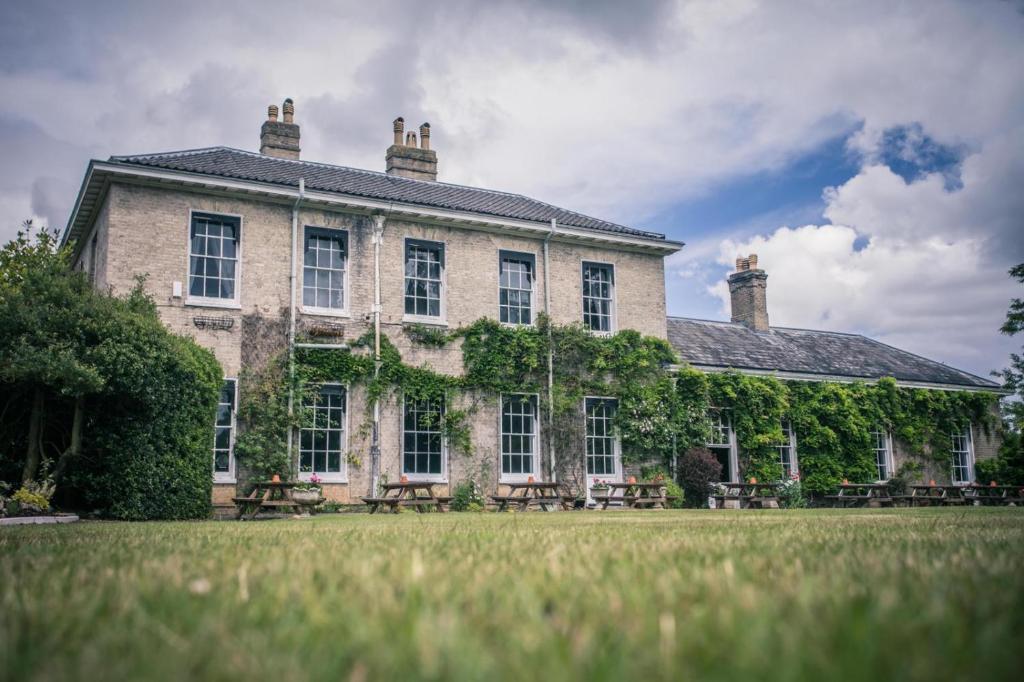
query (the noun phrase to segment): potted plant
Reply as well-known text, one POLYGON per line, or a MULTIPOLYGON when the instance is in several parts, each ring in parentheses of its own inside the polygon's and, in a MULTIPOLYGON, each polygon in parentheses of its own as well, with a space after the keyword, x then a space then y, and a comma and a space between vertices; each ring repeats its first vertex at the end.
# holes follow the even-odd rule
POLYGON ((609 487, 607 483, 598 479, 594 481, 594 482, 591 488, 591 497, 608 494, 609 487))
POLYGON ((291 499, 297 504, 302 506, 304 515, 308 515, 310 508, 320 503, 322 500, 321 494, 322 490, 320 486, 321 480, 315 473, 310 476, 309 481, 296 484, 292 489, 291 494, 291 499))

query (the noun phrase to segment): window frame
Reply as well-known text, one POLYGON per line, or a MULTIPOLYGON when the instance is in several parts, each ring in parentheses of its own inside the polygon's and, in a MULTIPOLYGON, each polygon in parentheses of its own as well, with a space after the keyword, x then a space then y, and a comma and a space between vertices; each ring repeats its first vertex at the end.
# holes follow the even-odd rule
MULTIPOLYGON (((711 410, 718 419, 720 423, 725 426, 728 442, 726 443, 705 443, 706 449, 721 449, 728 448, 728 457, 729 471, 722 473, 727 475, 728 479, 718 482, 723 483, 739 482, 738 459, 738 443, 735 431, 732 426, 731 419, 728 415, 725 409, 712 407, 711 410)), ((713 432, 717 432, 719 429, 713 427, 713 432)), ((709 415, 709 418, 714 418, 709 415)))
POLYGON ((447 244, 443 241, 431 240, 407 236, 403 240, 401 291, 402 310, 403 314, 402 321, 437 326, 447 326, 447 244), (405 313, 407 275, 405 270, 410 246, 416 246, 440 249, 440 271, 439 312, 438 316, 405 313))
POLYGON ((591 260, 580 260, 581 305, 581 319, 586 329, 590 332, 597 335, 613 335, 617 330, 617 291, 615 265, 614 263, 591 260), (587 266, 596 266, 609 268, 611 276, 609 298, 609 330, 595 330, 586 325, 586 302, 588 298, 586 294, 584 282, 584 273, 587 266))
MULTIPOLYGON (((615 471, 613 474, 590 474, 589 469, 589 460, 591 456, 587 451, 588 439, 592 437, 587 432, 589 417, 587 408, 588 402, 592 400, 611 401, 615 403, 615 409, 619 410, 620 402, 618 397, 586 395, 583 399, 583 431, 584 441, 583 445, 584 463, 584 474, 589 482, 596 480, 621 482, 623 478, 623 473, 621 453, 621 435, 616 433, 610 437, 612 441, 612 460, 615 471)), ((588 495, 591 485, 587 485, 588 495)), ((600 455, 604 458, 608 455, 600 455)))
POLYGON ((878 461, 878 454, 883 449, 878 447, 879 437, 881 435, 884 448, 884 452, 885 466, 888 477, 876 479, 876 482, 883 483, 891 479, 894 475, 894 471, 895 467, 894 463, 892 437, 888 429, 884 428, 875 428, 871 433, 874 440, 872 449, 875 455, 876 470, 876 474, 880 473, 878 461))
POLYGON ((240 214, 189 208, 186 227, 187 255, 185 263, 185 305, 197 307, 206 307, 236 309, 241 309, 241 292, 243 253, 242 235, 244 230, 244 217, 240 214), (238 231, 236 247, 234 296, 232 299, 191 296, 191 289, 192 227, 195 215, 204 215, 214 217, 236 219, 238 223, 238 231))
POLYGON ((301 471, 302 447, 302 431, 310 427, 298 426, 297 455, 295 466, 298 480, 308 482, 314 474, 324 483, 348 483, 348 463, 347 459, 349 426, 350 403, 349 399, 350 395, 349 385, 341 382, 324 382, 318 385, 318 391, 325 387, 336 387, 344 390, 344 418, 342 427, 339 457, 339 472, 321 472, 313 471, 305 472, 301 471))
POLYGON ((302 279, 299 286, 299 308, 303 314, 322 316, 351 318, 350 307, 351 292, 350 285, 350 269, 351 260, 350 256, 351 240, 348 228, 331 227, 306 224, 303 228, 302 251, 302 279), (304 301, 306 264, 305 263, 306 239, 310 231, 334 238, 340 237, 344 243, 344 254, 342 276, 342 289, 343 299, 341 308, 324 308, 317 306, 307 306, 304 301))
POLYGON ((952 485, 963 486, 969 486, 975 481, 975 460, 973 440, 973 430, 971 425, 969 425, 959 432, 950 434, 951 442, 951 449, 950 453, 951 459, 950 480, 952 485), (955 473, 958 468, 966 469, 967 475, 967 480, 957 480, 955 473), (963 453, 966 457, 966 463, 958 467, 956 463, 956 454, 963 453), (965 450, 960 450, 956 449, 956 437, 964 438, 965 446, 965 450))
POLYGON ((796 433, 791 420, 786 419, 781 422, 782 431, 784 435, 785 441, 776 446, 780 456, 779 461, 783 471, 783 480, 789 480, 794 474, 799 477, 799 466, 797 450, 797 442, 796 433), (783 447, 789 450, 790 471, 788 473, 781 457, 783 447))
POLYGON ((534 327, 536 322, 537 264, 537 257, 534 253, 504 249, 499 249, 498 254, 497 302, 498 314, 497 318, 500 324, 512 327, 534 327), (501 317, 503 305, 501 301, 501 294, 503 290, 516 291, 528 291, 524 289, 514 289, 502 286, 501 276, 503 263, 507 259, 530 263, 531 277, 529 293, 530 299, 529 307, 530 323, 502 321, 501 317))
POLYGON ((420 482, 447 483, 448 479, 448 466, 449 448, 448 441, 443 428, 443 423, 447 410, 448 394, 441 394, 442 405, 441 416, 442 426, 440 432, 441 451, 440 456, 441 470, 438 474, 409 472, 405 470, 405 456, 406 452, 405 441, 406 431, 405 427, 406 407, 410 397, 403 393, 402 400, 402 408, 399 415, 400 453, 399 472, 411 481, 420 482))
POLYGON ((499 483, 510 483, 525 482, 532 476, 537 481, 542 480, 540 469, 541 459, 540 447, 541 443, 540 398, 539 393, 503 393, 498 396, 498 463, 499 483), (504 432, 504 399, 512 397, 527 397, 531 399, 534 407, 534 431, 533 435, 534 446, 531 455, 533 471, 526 473, 504 473, 504 436, 509 435, 525 435, 508 433, 504 432))
MULTIPOLYGON (((231 380, 233 387, 233 403, 231 411, 231 418, 228 454, 228 472, 216 472, 216 437, 217 429, 221 428, 216 422, 216 415, 214 422, 214 444, 212 450, 213 460, 210 465, 213 472, 213 479, 215 484, 234 484, 237 480, 236 464, 234 450, 237 433, 237 414, 239 394, 239 383, 237 377, 223 377, 222 384, 231 380)), ((221 405, 218 395, 218 407, 221 405)))

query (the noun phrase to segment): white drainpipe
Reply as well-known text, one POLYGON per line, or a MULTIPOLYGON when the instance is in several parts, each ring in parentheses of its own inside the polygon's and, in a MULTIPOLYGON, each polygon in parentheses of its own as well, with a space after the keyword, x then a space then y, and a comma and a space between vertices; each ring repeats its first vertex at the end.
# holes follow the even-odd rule
MULTIPOLYGON (((290 296, 289 307, 290 315, 288 339, 289 357, 289 377, 288 410, 289 418, 293 417, 294 405, 294 389, 295 363, 294 359, 295 351, 296 317, 296 288, 297 272, 298 228, 299 206, 304 197, 304 178, 300 178, 297 196, 292 211, 291 238, 291 256, 289 280, 290 284, 290 296)), ((291 467, 293 446, 293 429, 289 426, 287 434, 287 454, 289 463, 291 467)))
POLYGON ((545 313, 548 317, 548 344, 549 348, 547 362, 548 362, 547 381, 548 415, 548 447, 551 482, 557 482, 557 475, 555 465, 553 390, 553 357, 550 309, 549 251, 549 242, 556 232, 557 226, 556 218, 552 218, 550 224, 550 230, 543 243, 543 258, 545 306, 545 313))
MULTIPOLYGON (((380 255, 386 218, 384 214, 373 215, 374 225, 373 237, 374 251, 374 302, 373 309, 374 331, 374 379, 378 379, 381 366, 381 283, 380 255)), ((380 474, 380 409, 379 400, 375 399, 373 407, 373 417, 371 451, 371 475, 369 496, 376 495, 380 474)))

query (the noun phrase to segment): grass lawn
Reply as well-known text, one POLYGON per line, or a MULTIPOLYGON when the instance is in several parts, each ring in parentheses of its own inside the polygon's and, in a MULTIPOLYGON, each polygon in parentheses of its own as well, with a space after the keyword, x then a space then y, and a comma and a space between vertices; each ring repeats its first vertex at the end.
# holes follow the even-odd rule
POLYGON ((579 679, 679 680, 683 679, 872 680, 1019 680, 1024 662, 1024 509, 591 512, 587 513, 332 515, 305 521, 161 523, 90 523, 0 529, 0 680, 65 680, 193 679, 252 680, 501 679, 557 681, 579 679))

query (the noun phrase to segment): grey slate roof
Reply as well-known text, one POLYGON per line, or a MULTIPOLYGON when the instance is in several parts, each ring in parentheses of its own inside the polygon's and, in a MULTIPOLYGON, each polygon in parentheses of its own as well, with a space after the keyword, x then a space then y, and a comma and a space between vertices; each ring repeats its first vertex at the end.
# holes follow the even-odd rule
POLYGON ((668 317, 668 339, 683 361, 695 366, 799 373, 869 380, 888 376, 900 381, 959 386, 967 388, 999 388, 996 383, 856 334, 774 327, 765 332, 755 332, 737 323, 668 317))
POLYGON ((498 217, 549 223, 553 217, 560 225, 660 240, 666 239, 663 234, 638 230, 560 208, 520 195, 438 182, 415 180, 360 169, 303 161, 283 159, 226 147, 215 147, 202 149, 155 154, 111 157, 111 162, 144 166, 295 187, 302 177, 308 189, 338 193, 352 196, 482 214, 498 217))

